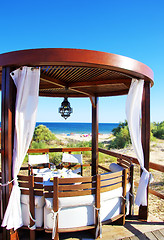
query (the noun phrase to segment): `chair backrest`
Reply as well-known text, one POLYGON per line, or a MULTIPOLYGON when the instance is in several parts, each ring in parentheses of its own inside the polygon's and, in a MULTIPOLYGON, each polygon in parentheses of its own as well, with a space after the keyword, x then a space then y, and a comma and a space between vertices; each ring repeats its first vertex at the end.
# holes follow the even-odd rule
POLYGON ((53 186, 45 186, 44 189, 44 194, 45 198, 56 198, 57 196, 60 197, 66 197, 81 196, 86 195, 95 194, 96 190, 96 186, 95 182, 96 177, 94 176, 92 177, 87 177, 69 178, 59 178, 55 177, 54 179, 53 186), (59 193, 57 194, 56 195, 56 190, 59 193))
POLYGON ((18 175, 18 181, 21 192, 21 194, 29 195, 33 195, 32 194, 36 196, 43 196, 43 178, 41 177, 34 177, 33 175, 27 176, 22 175, 18 175))
POLYGON ((62 160, 62 162, 71 163, 78 163, 82 165, 82 154, 71 154, 63 153, 62 160))
MULTIPOLYGON (((44 197, 47 198, 53 198, 53 211, 57 214, 56 219, 55 230, 55 237, 57 237, 52 239, 58 239, 58 234, 60 231, 60 229, 58 229, 58 220, 59 202, 59 198, 65 198, 80 196, 90 195, 94 195, 96 200, 92 202, 95 213, 96 219, 95 223, 96 224, 85 227, 81 227, 81 230, 91 229, 95 229, 95 233, 98 226, 99 221, 98 214, 100 207, 100 175, 96 175, 98 176, 87 177, 71 178, 60 178, 54 177, 53 182, 53 186, 44 186, 44 197)), ((66 232, 69 230, 65 229, 64 231, 66 232)))
MULTIPOLYGON (((33 226, 35 225, 35 220, 34 222, 35 216, 35 196, 43 196, 43 178, 41 177, 35 177, 32 175, 26 176, 22 175, 18 175, 18 181, 21 193, 21 195, 28 195, 29 197, 29 212, 26 213, 30 215, 30 226, 33 226)), ((32 227, 30 228, 29 226, 30 230, 30 239, 35 239, 35 232, 32 227)))
POLYGON ((49 163, 49 154, 45 154, 41 155, 28 155, 28 163, 31 167, 33 165, 44 164, 49 163))

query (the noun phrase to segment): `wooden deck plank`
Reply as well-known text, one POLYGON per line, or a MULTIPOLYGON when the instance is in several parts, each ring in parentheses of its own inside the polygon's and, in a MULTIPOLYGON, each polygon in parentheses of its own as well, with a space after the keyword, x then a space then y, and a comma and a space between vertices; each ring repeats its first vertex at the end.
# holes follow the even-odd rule
POLYGON ((163 235, 159 230, 156 230, 152 232, 157 239, 160 240, 164 240, 164 236, 163 235))
POLYGON ((159 230, 164 237, 164 228, 159 230))
MULTIPOLYGON (((136 240, 140 239, 145 240, 160 240, 164 239, 164 223, 163 221, 157 222, 157 221, 141 222, 134 219, 135 220, 130 220, 126 219, 126 222, 124 226, 114 225, 103 225, 102 230, 102 240, 132 240, 136 240)), ((60 240, 81 240, 83 239, 94 240, 94 238, 91 232, 89 231, 84 231, 80 232, 60 233, 60 240)), ((46 233, 43 231, 37 231, 36 234, 36 240, 46 240, 51 239, 51 233, 46 233)), ((29 240, 29 230, 21 230, 19 231, 20 235, 20 240, 29 240)), ((0 240, 1 238, 1 232, 0 234, 0 240)))
POLYGON ((158 239, 154 236, 153 232, 148 232, 146 233, 145 234, 145 235, 148 239, 152 240, 156 240, 158 239))
POLYGON ((141 239, 136 236, 133 236, 128 239, 133 240, 138 240, 141 239))

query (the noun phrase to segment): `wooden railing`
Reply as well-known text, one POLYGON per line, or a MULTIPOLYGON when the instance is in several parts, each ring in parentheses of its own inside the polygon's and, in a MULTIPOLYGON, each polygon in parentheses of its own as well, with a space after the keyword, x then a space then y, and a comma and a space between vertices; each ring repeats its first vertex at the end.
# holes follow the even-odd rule
MULTIPOLYGON (((29 148, 28 153, 40 153, 63 152, 69 152, 69 153, 73 152, 77 152, 92 151, 92 148, 90 147, 81 147, 79 148, 54 148, 36 149, 30 149, 29 148)), ((131 160, 133 163, 138 164, 140 163, 138 162, 137 158, 136 158, 129 156, 118 153, 108 150, 100 148, 99 147, 98 151, 107 155, 115 157, 121 159, 127 160, 131 160)), ((164 172, 164 165, 158 164, 151 162, 150 161, 149 166, 150 168, 161 172, 164 172)), ((155 191, 155 190, 149 188, 149 193, 153 194, 154 195, 163 199, 164 199, 164 195, 160 193, 155 191)), ((109 169, 104 167, 100 165, 98 165, 99 167, 100 168, 106 171, 109 171, 109 169)), ((133 183, 136 185, 137 187, 137 183, 133 183)), ((1 153, 1 148, 0 151, 1 153)))
MULTIPOLYGON (((99 152, 106 154, 110 156, 112 156, 120 159, 131 160, 133 163, 138 164, 139 164, 138 160, 136 160, 138 159, 130 156, 129 156, 117 153, 107 150, 99 148, 99 152)), ((161 172, 164 172, 164 165, 162 165, 150 162, 149 165, 150 168, 161 172)), ((149 189, 149 193, 150 193, 162 199, 164 199, 164 195, 150 188, 149 189)), ((137 186, 138 186, 138 183, 134 182, 134 185, 137 186)))
POLYGON ((81 147, 79 148, 54 148, 38 149, 30 149, 29 148, 28 153, 41 153, 56 152, 81 152, 86 151, 90 151, 93 149, 90 147, 81 147))

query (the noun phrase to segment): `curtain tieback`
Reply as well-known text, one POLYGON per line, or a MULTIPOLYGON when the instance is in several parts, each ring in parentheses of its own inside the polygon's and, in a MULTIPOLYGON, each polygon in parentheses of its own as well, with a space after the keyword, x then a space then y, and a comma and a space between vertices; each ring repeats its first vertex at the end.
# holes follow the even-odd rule
POLYGON ((53 229, 52 234, 52 238, 53 240, 56 234, 57 220, 57 216, 59 213, 61 209, 60 207, 57 212, 55 212, 52 210, 51 210, 53 214, 54 221, 53 222, 53 229))
POLYGON ((28 228, 31 230, 35 230, 36 228, 36 224, 35 226, 36 221, 37 220, 33 218, 30 211, 29 206, 28 204, 28 209, 29 215, 32 220, 34 223, 34 225, 30 227, 30 225, 28 225, 28 228))
POLYGON ((2 184, 1 182, 0 185, 2 187, 3 187, 7 186, 11 183, 16 180, 16 182, 18 178, 16 178, 12 179, 12 180, 7 182, 7 183, 2 184))
POLYGON ((97 208, 94 204, 94 209, 98 211, 98 225, 96 227, 96 238, 98 237, 98 233, 100 230, 100 238, 102 238, 102 225, 100 217, 100 208, 97 208))

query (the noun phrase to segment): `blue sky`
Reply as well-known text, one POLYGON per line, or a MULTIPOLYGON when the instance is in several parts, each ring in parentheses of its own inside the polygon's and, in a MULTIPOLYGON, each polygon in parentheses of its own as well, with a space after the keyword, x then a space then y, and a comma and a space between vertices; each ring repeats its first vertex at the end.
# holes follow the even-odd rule
MULTIPOLYGON (((13 1, 9 0, 1 2, 1 7, 0 20, 1 24, 0 47, 0 53, 18 50, 36 48, 75 48, 95 50, 118 54, 133 58, 146 64, 154 71, 154 80, 155 84, 151 90, 151 121, 164 121, 164 115, 164 56, 164 0, 141 0, 133 1, 125 0, 118 0, 113 1, 109 0, 86 0, 38 1, 13 1)), ((124 121, 125 117, 125 108, 126 96, 118 97, 100 98, 99 111, 99 122, 115 122, 124 121)), ((39 103, 37 121, 50 121, 55 122, 64 121, 58 113, 58 107, 60 106, 62 99, 56 98, 40 98, 39 103)), ((70 99, 71 106, 73 107, 74 113, 67 121, 72 122, 91 122, 91 105, 89 99, 70 99)))

